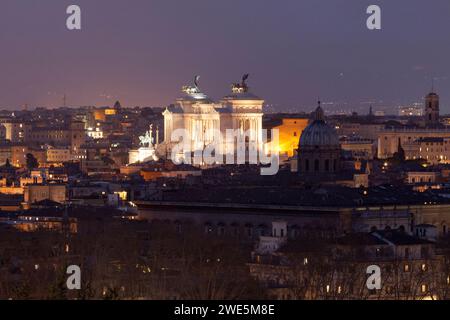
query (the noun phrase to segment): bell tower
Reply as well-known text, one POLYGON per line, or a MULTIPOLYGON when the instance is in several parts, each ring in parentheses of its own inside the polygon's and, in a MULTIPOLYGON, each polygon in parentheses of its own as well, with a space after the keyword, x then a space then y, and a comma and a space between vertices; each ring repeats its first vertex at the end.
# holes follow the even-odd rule
POLYGON ((425 98, 425 122, 426 126, 435 126, 439 124, 439 95, 435 93, 432 90, 432 92, 428 94, 425 98))

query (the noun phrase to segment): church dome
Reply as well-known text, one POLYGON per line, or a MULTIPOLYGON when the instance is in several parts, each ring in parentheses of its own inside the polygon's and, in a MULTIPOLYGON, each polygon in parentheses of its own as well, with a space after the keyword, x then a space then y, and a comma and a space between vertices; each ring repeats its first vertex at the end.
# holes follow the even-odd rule
POLYGON ((313 122, 308 125, 303 132, 301 136, 299 146, 300 148, 305 147, 328 146, 339 147, 339 139, 337 133, 334 128, 325 123, 323 109, 319 106, 313 114, 313 122))

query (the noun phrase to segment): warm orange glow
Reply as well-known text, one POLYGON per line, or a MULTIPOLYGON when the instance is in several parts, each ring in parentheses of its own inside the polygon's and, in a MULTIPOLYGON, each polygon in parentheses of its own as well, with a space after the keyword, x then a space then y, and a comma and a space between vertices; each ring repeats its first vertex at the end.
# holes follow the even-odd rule
POLYGON ((104 110, 96 110, 94 113, 94 117, 96 121, 105 121, 105 114, 104 110))
POLYGON ((106 109, 105 111, 105 115, 116 115, 116 110, 114 109, 106 109))
POLYGON ((282 124, 273 128, 279 130, 279 146, 278 146, 280 154, 286 154, 290 157, 294 156, 294 151, 298 148, 299 140, 302 133, 308 124, 309 119, 299 118, 289 118, 285 119, 282 119, 282 124))

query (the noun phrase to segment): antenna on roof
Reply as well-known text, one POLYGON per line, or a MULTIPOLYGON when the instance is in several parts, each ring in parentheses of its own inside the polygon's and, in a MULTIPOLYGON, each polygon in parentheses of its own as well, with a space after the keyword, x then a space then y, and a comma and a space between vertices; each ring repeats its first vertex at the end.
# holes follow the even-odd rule
POLYGON ((435 79, 436 78, 432 77, 432 85, 431 92, 434 93, 434 83, 435 79))

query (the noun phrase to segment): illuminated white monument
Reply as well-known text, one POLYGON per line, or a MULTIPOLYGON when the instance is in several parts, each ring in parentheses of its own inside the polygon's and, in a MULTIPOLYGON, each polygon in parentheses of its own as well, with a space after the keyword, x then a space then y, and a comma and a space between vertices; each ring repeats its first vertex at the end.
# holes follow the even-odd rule
MULTIPOLYGON (((153 125, 150 125, 150 130, 146 132, 144 136, 139 137, 141 147, 137 149, 133 149, 129 151, 129 164, 146 162, 149 161, 156 161, 159 159, 156 155, 155 147, 157 147, 157 140, 155 143, 153 136, 153 125)), ((156 131, 157 137, 158 141, 159 128, 156 131)))
MULTIPOLYGON (((175 130, 182 129, 187 131, 190 138, 188 142, 189 150, 203 150, 214 141, 214 132, 220 132, 225 138, 227 129, 239 130, 243 133, 250 132, 247 141, 255 143, 261 150, 263 146, 262 135, 262 120, 263 114, 262 109, 264 100, 249 92, 249 88, 247 84, 248 75, 244 75, 241 82, 232 85, 232 93, 221 100, 220 103, 216 103, 201 91, 199 87, 199 76, 195 76, 193 86, 185 86, 181 89, 184 94, 181 98, 177 99, 175 104, 170 106, 163 112, 164 120, 164 141, 158 150, 168 156, 177 141, 171 141, 172 134, 175 130)), ((226 146, 227 142, 223 140, 224 150, 232 150, 234 149, 226 146)), ((180 155, 185 153, 181 152, 180 155)))

